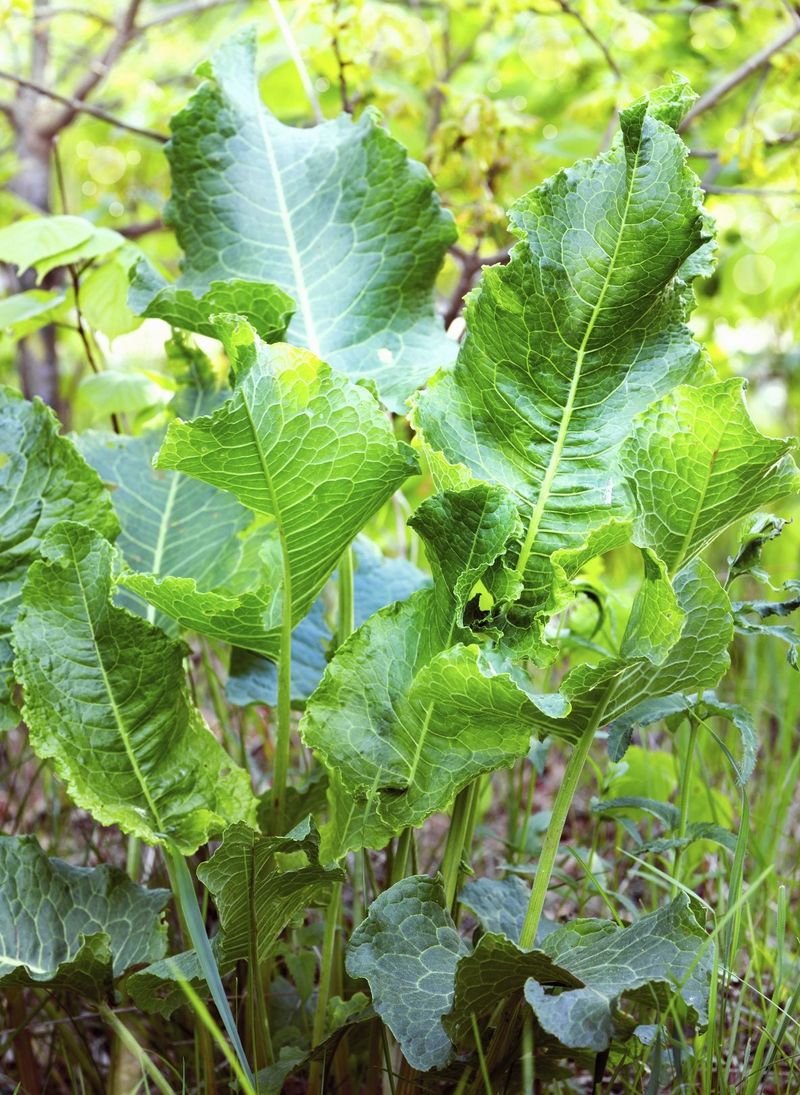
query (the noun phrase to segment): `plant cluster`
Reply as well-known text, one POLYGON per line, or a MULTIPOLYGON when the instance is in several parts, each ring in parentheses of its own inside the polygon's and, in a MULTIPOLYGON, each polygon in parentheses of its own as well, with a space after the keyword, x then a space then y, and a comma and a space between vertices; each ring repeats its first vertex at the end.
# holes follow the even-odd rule
MULTIPOLYGON (((5 388, 0 402, 3 720, 13 726, 18 702, 35 755, 51 762, 74 804, 130 836, 129 877, 111 867, 77 868, 47 856, 32 837, 0 837, 0 983, 82 994, 120 1025, 107 1005, 116 995, 165 1018, 188 1000, 216 1036, 242 1091, 277 1092, 292 1073, 306 1073, 312 1091, 363 1076, 369 1085, 399 1045, 402 1088, 469 1091, 520 1090, 562 1074, 567 1060, 601 1073, 631 1038, 660 1047, 688 1024, 702 1028, 733 945, 736 904, 718 922, 681 880, 679 854, 698 838, 740 850, 728 830, 688 826, 685 794, 659 850, 677 851, 672 896, 653 912, 559 921, 544 915, 564 826, 591 747, 601 733, 618 761, 637 731, 660 720, 689 721, 693 735, 717 718, 737 732, 736 780, 750 776, 758 747, 748 713, 719 694, 735 632, 778 635, 797 666, 797 637, 782 618, 799 605, 796 585, 779 601, 731 601, 732 583, 759 570, 762 547, 783 525, 764 511, 800 488, 792 441, 765 437, 751 423, 741 379, 720 380, 687 325, 695 280, 714 271, 713 227, 677 128, 694 97, 681 79, 628 106, 609 151, 560 172, 512 205, 510 261, 486 268, 466 307, 463 344, 447 338, 433 309, 433 282, 456 231, 427 174, 368 112, 299 130, 283 125, 260 103, 252 33, 232 37, 202 70, 206 80, 174 120, 167 150, 174 185, 166 216, 186 256, 174 283, 139 258, 128 302, 137 314, 169 322, 177 391, 163 422, 131 436, 93 431, 65 438, 50 410, 5 388), (542 742, 563 744, 569 756, 528 888, 523 872, 468 879, 477 816, 493 773, 536 761, 542 742), (231 731, 222 745, 210 731, 186 676, 186 635, 200 636, 213 704, 226 711, 210 650, 231 650, 227 694, 232 705, 265 704, 272 712, 261 771, 231 731), (363 531, 420 470, 432 487, 408 520, 430 570, 384 555, 363 531), (163 850, 186 949, 172 954, 163 917, 171 893, 139 885, 140 841, 163 850), (450 815, 439 874, 420 872, 416 832, 435 814, 450 815), (723 531, 744 522, 745 534, 723 582, 702 556, 723 531), (287 978, 310 983, 300 1025, 282 1021, 276 990, 287 978), (599 579, 601 560, 619 558, 639 576, 614 587, 599 579), (213 336, 224 348, 229 375, 222 378, 191 335, 213 336), (200 903, 188 860, 212 841, 196 870, 200 903), (217 1032, 204 1001, 211 996, 226 1035, 217 1032)), ((117 251, 117 241, 69 217, 17 222, 4 237, 23 265, 63 265, 117 251)), ((141 1055, 148 1082, 171 1089, 152 1061, 141 1055)), ((621 799, 598 805, 608 815, 632 805, 621 799)))

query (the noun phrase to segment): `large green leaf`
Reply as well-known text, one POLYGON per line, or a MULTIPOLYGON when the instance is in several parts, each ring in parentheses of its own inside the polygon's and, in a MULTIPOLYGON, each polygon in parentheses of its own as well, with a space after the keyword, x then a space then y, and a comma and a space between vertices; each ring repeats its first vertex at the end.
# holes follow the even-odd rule
POLYGON ((312 128, 296 129, 282 124, 261 104, 255 67, 256 37, 251 28, 232 36, 200 71, 207 79, 172 123, 172 138, 167 148, 174 190, 165 215, 186 255, 177 288, 201 296, 215 282, 230 280, 275 283, 297 303, 289 338, 355 378, 371 377, 391 407, 402 411, 405 398, 439 366, 451 361, 455 348, 434 316, 432 290, 445 250, 455 239, 454 219, 440 207, 430 176, 366 111, 356 122, 348 114, 312 128))
POLYGON ((113 981, 132 966, 160 959, 166 950, 166 926, 161 915, 170 895, 168 890, 141 888, 114 867, 79 868, 45 854, 33 837, 0 836, 0 985, 69 987, 93 998, 109 997, 113 981))
POLYGON ((367 979, 375 1009, 399 1042, 404 1055, 412 1066, 423 1071, 444 1066, 452 1055, 452 1046, 440 1019, 450 1010, 453 997, 455 968, 459 957, 469 952, 445 908, 444 892, 441 883, 423 875, 407 877, 383 893, 371 904, 367 917, 351 936, 345 965, 350 976, 367 979))
MULTIPOLYGON (((527 752, 539 707, 525 677, 475 645, 463 619, 474 585, 504 550, 518 527, 515 506, 506 491, 481 485, 468 490, 438 495, 423 502, 411 522, 425 539, 435 585, 376 613, 338 650, 307 707, 299 728, 302 736, 329 769, 331 817, 324 831, 326 854, 337 857, 353 847, 382 847, 390 836, 446 807, 455 793, 482 772, 509 765, 527 752)), ((543 699, 553 715, 566 713, 564 701, 558 696, 543 699)))
POLYGON ((790 454, 795 440, 767 438, 754 428, 744 400, 745 381, 736 378, 700 387, 680 386, 640 414, 621 454, 621 465, 628 478, 637 504, 633 538, 635 543, 652 548, 672 570, 693 558, 729 526, 756 510, 800 489, 800 474, 790 454))
POLYGON ((141 618, 111 604, 113 547, 92 529, 74 522, 62 522, 50 530, 40 548, 41 558, 30 567, 23 593, 23 606, 14 628, 15 670, 25 693, 23 713, 36 754, 51 759, 75 802, 92 813, 101 824, 115 825, 152 843, 171 842, 187 855, 226 825, 252 815, 254 803, 247 774, 227 757, 189 698, 183 667, 184 647, 141 618))
POLYGON ((67 518, 85 522, 112 540, 118 531, 118 524, 108 495, 99 477, 84 460, 71 442, 59 434, 58 423, 52 411, 38 400, 27 402, 17 391, 0 386, 0 729, 17 719, 11 700, 13 656, 9 642, 11 629, 18 611, 22 586, 29 566, 37 558, 42 539, 54 523, 67 518))
POLYGON ((339 374, 307 352, 284 345, 266 346, 245 322, 233 320, 220 326, 235 373, 235 386, 229 399, 211 416, 171 424, 156 461, 157 467, 175 470, 231 493, 240 503, 272 523, 260 549, 260 575, 249 585, 242 579, 235 588, 200 592, 194 579, 125 574, 122 579, 126 586, 190 629, 275 657, 278 648, 281 598, 284 592, 280 559, 285 552, 290 574, 292 617, 299 624, 333 571, 340 556, 366 522, 417 467, 411 448, 395 439, 390 424, 370 391, 339 374))
POLYGON ((479 290, 471 298, 466 311, 467 333, 453 373, 440 375, 419 398, 415 418, 428 447, 485 481, 504 485, 516 496, 525 527, 517 568, 525 572, 527 606, 533 610, 548 603, 553 575, 550 557, 554 551, 580 548, 597 528, 630 513, 630 498, 616 459, 634 416, 680 382, 709 377, 709 371, 684 322, 692 296, 685 280, 698 271, 685 265, 708 238, 696 178, 686 165, 686 149, 672 128, 684 95, 681 83, 621 112, 621 136, 606 154, 562 171, 518 201, 510 211, 511 229, 518 238, 507 265, 485 269, 479 290))

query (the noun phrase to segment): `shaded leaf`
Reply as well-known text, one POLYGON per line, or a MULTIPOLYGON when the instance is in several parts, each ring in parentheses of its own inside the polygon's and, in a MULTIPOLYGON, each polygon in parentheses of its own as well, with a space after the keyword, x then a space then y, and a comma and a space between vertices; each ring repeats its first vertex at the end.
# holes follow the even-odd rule
POLYGON ((48 986, 72 989, 95 999, 110 997, 113 981, 134 965, 159 959, 166 950, 166 926, 161 917, 171 892, 161 889, 148 890, 132 882, 124 873, 112 867, 80 868, 47 856, 33 837, 0 836, 0 984, 7 986, 48 986))
POLYGON ((220 917, 220 935, 217 941, 217 959, 226 966, 237 961, 264 961, 270 956, 283 929, 309 906, 324 904, 328 897, 330 885, 345 878, 341 870, 322 866, 319 861, 319 836, 308 818, 285 837, 264 837, 241 822, 226 830, 221 844, 208 861, 199 865, 196 874, 213 896, 220 917), (276 854, 304 852, 308 865, 281 872, 276 864, 276 854))
POLYGON ((346 956, 346 968, 350 976, 368 980, 375 1010, 399 1042, 404 1056, 413 1067, 423 1071, 444 1066, 452 1055, 452 1045, 440 1021, 449 1010, 452 1002, 456 962, 467 950, 444 906, 444 891, 439 881, 420 875, 406 878, 381 894, 370 906, 367 917, 352 935, 346 956))
MULTIPOLYGON (((354 621, 357 628, 376 611, 394 601, 403 600, 428 583, 427 576, 406 559, 385 556, 365 537, 361 536, 354 541, 354 621)), ((294 631, 292 646, 292 697, 294 703, 303 703, 318 685, 327 665, 329 648, 333 638, 325 618, 325 605, 320 598, 294 631)), ((227 691, 228 698, 237 705, 260 703, 275 706, 277 702, 277 664, 252 652, 236 648, 232 652, 227 691)))
MULTIPOLYGON (((132 570, 157 577, 167 575, 193 579, 200 590, 224 587, 241 566, 243 552, 241 538, 254 516, 229 494, 177 472, 153 468, 152 462, 163 441, 164 431, 156 430, 134 437, 90 431, 74 439, 80 450, 111 490, 111 498, 122 528, 117 543, 132 570)), ((171 634, 179 631, 173 619, 122 587, 118 599, 171 634)), ((198 390, 192 403, 196 406, 210 397, 198 390)))

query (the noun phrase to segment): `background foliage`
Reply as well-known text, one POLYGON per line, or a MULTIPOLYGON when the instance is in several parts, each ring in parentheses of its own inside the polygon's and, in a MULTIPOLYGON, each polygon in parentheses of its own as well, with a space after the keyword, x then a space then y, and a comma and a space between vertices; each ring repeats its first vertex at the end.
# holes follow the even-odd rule
MULTIPOLYGON (((139 321, 126 306, 128 270, 139 252, 175 277, 181 250, 161 219, 171 183, 163 150, 168 118, 181 108, 198 82, 193 71, 234 29, 256 22, 263 99, 280 119, 295 125, 376 108, 391 133, 429 167, 459 230, 437 285, 439 305, 454 338, 461 330, 460 306, 484 263, 501 261, 509 247, 506 212, 512 201, 556 170, 608 145, 620 107, 681 72, 702 95, 683 128, 718 227, 719 269, 701 284, 692 322, 721 374, 747 377, 751 409, 759 427, 770 435, 800 433, 800 355, 797 348, 800 279, 800 13, 782 0, 723 0, 694 4, 679 0, 534 0, 530 3, 343 3, 320 0, 285 5, 213 0, 76 4, 7 0, 0 7, 0 170, 4 182, 0 227, 32 212, 69 213, 121 234, 121 240, 70 239, 74 263, 20 274, 35 255, 15 250, 14 234, 0 228, 1 283, 9 295, 0 302, 0 379, 54 404, 67 428, 106 427, 111 417, 133 435, 158 422, 174 393, 176 363, 163 348, 167 329, 159 320, 139 321), (25 290, 26 315, 11 296, 25 290)), ((800 687, 782 648, 756 643, 736 647, 732 698, 756 712, 763 753, 748 795, 751 839, 744 880, 753 897, 744 905, 739 974, 711 1027, 729 1062, 726 1084, 745 1080, 763 1029, 782 1029, 774 1089, 792 1091, 791 1043, 797 1023, 770 1009, 775 985, 797 982, 797 860, 800 687)), ((585 865, 562 864, 564 908, 599 911, 587 873, 601 878, 607 891, 639 897, 657 885, 614 849, 624 839, 624 826, 588 819, 589 797, 667 799, 673 791, 680 750, 653 732, 616 767, 599 756, 571 837, 585 865)), ((88 837, 88 862, 124 862, 123 843, 67 803, 48 771, 33 763, 25 740, 12 735, 2 743, 7 774, 2 803, 4 831, 36 832, 49 850, 77 861, 88 837)), ((735 827, 743 809, 720 755, 708 748, 693 774, 694 823, 735 827)), ((47 1003, 32 1030, 42 1045, 70 1047, 87 1086, 97 1080, 91 1061, 104 1037, 94 1029, 64 1035, 57 1006, 47 1003)), ((694 847, 684 855, 697 889, 714 905, 726 877, 722 858, 694 847)), ((775 582, 797 577, 800 523, 795 522, 768 551, 775 582)), ((532 823, 523 835, 534 850, 560 770, 556 759, 539 785, 532 823)), ((489 864, 501 855, 497 834, 517 821, 486 802, 483 853, 489 864)), ((401 515, 389 506, 373 530, 389 551, 407 551, 401 515)), ((19 996, 11 996, 0 1050, 9 1049, 22 1016, 19 996)), ((645 1066, 633 1060, 619 1083, 641 1091, 645 1066)), ((169 1052, 161 1030, 136 1031, 157 1052, 169 1052)), ((53 1090, 69 1090, 74 1079, 53 1065, 53 1090)), ((211 695, 205 698, 211 717, 231 733, 211 695)), ((428 481, 418 480, 411 500, 429 493, 428 481)), ((718 548, 720 565, 730 544, 718 548)))

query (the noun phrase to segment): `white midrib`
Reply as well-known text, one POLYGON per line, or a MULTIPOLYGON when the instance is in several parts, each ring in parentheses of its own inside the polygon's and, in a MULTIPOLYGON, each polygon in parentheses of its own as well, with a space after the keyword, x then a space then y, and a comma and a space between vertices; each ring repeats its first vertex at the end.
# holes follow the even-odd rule
POLYGON ((531 553, 561 460, 581 377, 586 350, 598 317, 615 268, 619 250, 626 227, 641 145, 637 149, 630 175, 630 183, 627 190, 625 205, 615 245, 599 295, 591 313, 577 353, 572 379, 556 439, 532 514, 526 536, 516 568, 516 574, 522 578, 531 553))
POLYGON ((78 583, 82 598, 88 627, 91 634, 98 666, 122 743, 129 761, 141 788, 144 797, 156 822, 157 831, 162 832, 164 827, 157 808, 149 790, 135 755, 131 748, 125 723, 114 696, 109 679, 104 666, 94 630, 85 588, 81 577, 79 565, 77 558, 73 552, 73 560, 78 583))
MULTIPOLYGON (((171 481, 160 523, 156 544, 154 549, 152 565, 152 573, 155 577, 159 577, 163 560, 167 537, 181 476, 180 472, 173 472, 171 481)), ((156 606, 148 604, 146 617, 149 623, 154 624, 156 613, 156 606)), ((197 414, 202 398, 201 393, 198 392, 192 411, 192 419, 197 414)))
MULTIPOLYGON (((180 477, 180 473, 175 472, 171 481, 164 508, 159 528, 158 536, 154 550, 152 565, 152 572, 155 577, 159 577, 165 548, 167 532, 169 527, 174 506, 180 477)), ((155 605, 149 604, 147 608, 147 619, 152 625, 155 621, 156 609, 155 605)))
POLYGON ((279 211, 286 238, 288 251, 292 267, 299 306, 303 319, 308 347, 316 356, 320 356, 320 349, 300 255, 291 220, 283 184, 271 139, 267 129, 264 112, 256 85, 255 92, 255 111, 271 174, 273 178, 279 211))

